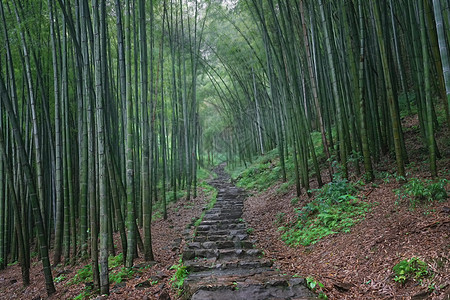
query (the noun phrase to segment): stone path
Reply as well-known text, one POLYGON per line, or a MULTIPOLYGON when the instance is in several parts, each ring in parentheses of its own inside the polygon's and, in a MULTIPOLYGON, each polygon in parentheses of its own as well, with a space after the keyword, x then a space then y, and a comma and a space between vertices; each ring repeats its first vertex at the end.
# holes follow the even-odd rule
POLYGON ((209 183, 218 189, 217 201, 214 207, 207 212, 197 229, 196 235, 187 243, 183 253, 183 263, 189 269, 189 274, 184 283, 185 299, 205 300, 260 299, 317 299, 306 287, 303 278, 294 278, 281 274, 272 267, 272 262, 264 257, 264 253, 258 249, 254 248, 255 242, 247 232, 248 228, 242 219, 242 214, 244 195, 243 191, 232 185, 222 166, 215 170, 219 177, 209 183))

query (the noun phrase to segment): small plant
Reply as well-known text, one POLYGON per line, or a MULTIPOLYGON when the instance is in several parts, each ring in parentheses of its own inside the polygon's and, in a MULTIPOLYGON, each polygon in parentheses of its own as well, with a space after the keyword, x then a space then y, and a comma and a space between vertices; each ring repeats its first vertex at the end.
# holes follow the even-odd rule
POLYGON ((405 259, 401 261, 393 267, 393 271, 395 275, 394 281, 404 284, 407 280, 412 279, 417 280, 421 280, 429 275, 428 267, 426 263, 418 258, 414 257, 409 260, 405 259))
POLYGON ((184 281, 188 275, 189 273, 186 266, 182 265, 181 260, 179 264, 172 265, 170 269, 174 269, 176 270, 175 273, 171 279, 172 285, 173 286, 178 289, 180 289, 183 287, 184 281))
POLYGON ((298 204, 299 200, 299 198, 297 197, 293 197, 295 198, 292 198, 290 202, 292 203, 290 204, 294 206, 298 204))
POLYGON ((434 201, 445 201, 448 196, 447 192, 445 188, 448 182, 448 179, 430 180, 424 180, 417 178, 412 178, 408 183, 404 184, 401 188, 394 190, 399 202, 403 200, 408 200, 411 208, 415 208, 419 205, 433 202, 434 201))
POLYGON ((248 233, 246 234, 252 234, 254 232, 254 228, 250 228, 252 227, 248 228, 247 228, 246 232, 248 233))
POLYGON ((324 284, 314 279, 315 278, 311 276, 307 276, 305 280, 306 280, 306 284, 308 288, 312 291, 316 293, 318 292, 318 295, 319 299, 328 299, 328 296, 322 291, 320 290, 324 288, 324 284))

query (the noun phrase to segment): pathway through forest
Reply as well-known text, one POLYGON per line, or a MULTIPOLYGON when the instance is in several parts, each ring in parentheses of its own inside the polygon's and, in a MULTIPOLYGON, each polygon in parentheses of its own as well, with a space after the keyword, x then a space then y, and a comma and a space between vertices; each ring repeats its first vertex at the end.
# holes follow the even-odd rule
POLYGON ((217 201, 214 207, 206 213, 195 234, 191 241, 187 243, 183 253, 184 264, 189 269, 189 274, 184 283, 185 298, 200 299, 230 300, 235 299, 316 299, 305 285, 304 278, 294 278, 282 274, 272 267, 272 262, 264 257, 263 251, 254 248, 255 241, 249 236, 247 227, 242 217, 243 201, 245 197, 244 192, 230 183, 229 177, 224 170, 224 164, 215 169, 218 177, 209 183, 218 189, 217 201))

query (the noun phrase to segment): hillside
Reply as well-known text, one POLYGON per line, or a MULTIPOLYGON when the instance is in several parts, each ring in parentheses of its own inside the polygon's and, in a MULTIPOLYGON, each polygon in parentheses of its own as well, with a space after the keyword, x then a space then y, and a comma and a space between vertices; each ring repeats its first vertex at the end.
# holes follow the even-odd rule
MULTIPOLYGON (((349 228, 349 232, 329 235, 310 245, 290 247, 281 240, 280 227, 298 220, 298 209, 308 204, 319 193, 315 190, 309 198, 304 192, 300 197, 296 197, 294 185, 287 187, 281 182, 260 191, 255 190, 245 203, 245 212, 244 217, 254 230, 254 234, 259 240, 258 246, 264 249, 266 256, 274 260, 280 269, 288 274, 306 277, 311 276, 318 282, 324 283, 323 290, 330 299, 450 299, 450 206, 448 197, 437 201, 420 200, 416 207, 412 207, 408 199, 399 199, 395 192, 404 185, 395 174, 395 167, 390 157, 384 157, 382 162, 375 167, 378 171, 375 181, 366 184, 360 177, 353 176, 350 180, 356 183, 356 197, 371 205, 365 217, 355 225, 349 228), (412 278, 403 283, 395 281, 396 275, 393 270, 394 266, 404 259, 418 258, 426 263, 427 275, 416 279, 412 278)), ((406 142, 412 154, 407 168, 408 180, 414 182, 418 187, 414 190, 419 194, 425 192, 423 187, 418 186, 418 182, 430 180, 430 175, 424 160, 426 151, 419 145, 417 127, 414 131, 414 117, 408 117, 404 121, 408 138, 406 142)), ((443 128, 438 142, 443 153, 439 161, 440 179, 447 179, 445 187, 447 194, 450 189, 450 154, 448 129, 443 128)), ((312 182, 312 189, 318 189, 317 182, 312 182)), ((276 161, 272 161, 272 167, 276 167, 276 161)), ((264 174, 264 169, 255 174, 264 174)), ((245 183, 246 178, 240 178, 245 183)))

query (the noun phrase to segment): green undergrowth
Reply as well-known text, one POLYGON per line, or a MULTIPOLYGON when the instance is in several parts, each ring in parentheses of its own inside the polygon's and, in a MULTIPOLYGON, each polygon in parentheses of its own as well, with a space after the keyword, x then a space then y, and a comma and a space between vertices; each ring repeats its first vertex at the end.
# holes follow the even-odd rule
MULTIPOLYGON (((137 274, 143 272, 146 267, 138 268, 129 268, 123 267, 123 254, 119 253, 118 255, 114 256, 109 256, 108 260, 109 276, 109 283, 120 283, 126 280, 131 278, 137 274)), ((87 299, 91 296, 93 292, 92 287, 93 277, 92 264, 88 264, 83 267, 77 271, 73 278, 66 282, 65 285, 69 286, 83 284, 85 285, 85 287, 80 294, 75 297, 76 300, 81 299, 87 299)), ((55 278, 55 282, 59 282, 67 279, 62 275, 55 278)))
POLYGON ((282 233, 282 239, 287 244, 293 246, 303 245, 307 246, 315 243, 322 238, 328 235, 340 232, 350 232, 350 228, 365 217, 366 212, 370 209, 370 205, 356 197, 357 190, 355 184, 341 178, 339 174, 335 174, 333 182, 324 185, 321 189, 313 190, 316 194, 313 200, 306 205, 295 209, 297 215, 297 219, 279 228, 282 233))
POLYGON ((276 149, 268 152, 263 156, 258 157, 251 165, 246 168, 242 167, 242 166, 229 171, 233 180, 237 181, 237 186, 250 190, 262 191, 275 184, 282 176, 282 171, 279 162, 278 152, 276 149))
POLYGON ((175 270, 174 274, 170 280, 172 288, 173 288, 177 291, 179 295, 182 293, 183 289, 184 282, 188 275, 189 275, 189 271, 186 266, 184 266, 182 262, 182 258, 180 258, 179 263, 175 264, 170 267, 171 270, 175 270))
POLYGON ((429 179, 411 178, 408 182, 404 184, 398 189, 394 190, 394 192, 398 198, 398 203, 409 203, 410 208, 414 209, 418 206, 430 204, 433 202, 437 201, 441 202, 446 200, 448 198, 448 194, 446 190, 446 185, 450 182, 446 179, 429 179))
MULTIPOLYGON (((234 182, 236 182, 237 186, 248 190, 255 190, 259 192, 263 191, 281 181, 283 177, 282 167, 280 161, 278 148, 267 152, 264 155, 256 157, 248 166, 242 165, 231 168, 227 166, 227 170, 234 182)), ((276 193, 285 194, 291 186, 295 185, 295 163, 292 155, 286 155, 285 158, 286 182, 283 182, 278 189, 276 193)), ((319 162, 324 162, 326 159, 323 150, 320 132, 311 132, 311 138, 312 142, 315 146, 317 158, 319 162)), ((308 160, 308 166, 312 167, 313 163, 311 157, 308 160)), ((314 171, 310 170, 310 176, 314 176, 314 171)), ((288 149, 288 153, 293 153, 293 149, 288 149)))
POLYGON ((405 259, 401 261, 393 267, 394 276, 393 280, 402 284, 411 279, 415 281, 419 281, 421 283, 422 280, 430 275, 432 273, 428 269, 428 265, 420 259, 416 257, 412 257, 411 259, 405 259))

